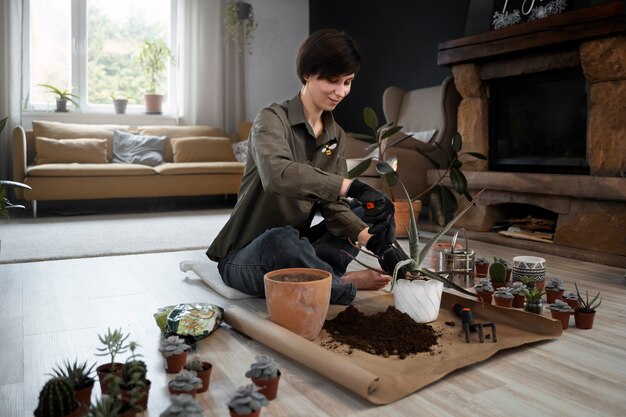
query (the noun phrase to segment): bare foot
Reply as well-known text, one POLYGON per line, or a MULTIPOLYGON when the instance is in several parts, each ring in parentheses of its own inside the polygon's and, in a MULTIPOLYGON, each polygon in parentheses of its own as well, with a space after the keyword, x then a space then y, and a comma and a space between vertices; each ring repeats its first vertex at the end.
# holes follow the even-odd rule
POLYGON ((343 284, 352 283, 359 290, 378 290, 383 288, 391 281, 391 277, 387 275, 383 275, 371 270, 364 270, 360 271, 354 271, 345 273, 340 280, 343 284))

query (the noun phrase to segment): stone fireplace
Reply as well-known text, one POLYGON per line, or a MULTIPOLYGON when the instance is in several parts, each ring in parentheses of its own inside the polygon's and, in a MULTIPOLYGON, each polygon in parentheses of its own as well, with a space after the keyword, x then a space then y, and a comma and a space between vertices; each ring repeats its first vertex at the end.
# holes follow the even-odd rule
MULTIPOLYGON (((458 111, 458 129, 464 141, 463 150, 480 152, 491 157, 491 161, 466 161, 463 168, 472 192, 486 188, 476 207, 462 220, 461 226, 473 231, 489 231, 495 223, 524 211, 524 205, 530 212, 537 208, 551 214, 557 223, 553 246, 580 249, 611 255, 610 263, 626 266, 626 17, 624 1, 613 1, 551 17, 442 43, 439 47, 438 63, 452 68, 456 86, 462 98, 458 111), (586 81, 586 97, 585 122, 576 133, 586 140, 586 150, 583 154, 585 171, 560 173, 556 170, 513 170, 518 172, 505 172, 493 162, 493 148, 490 154, 490 103, 493 107, 490 86, 504 79, 531 79, 542 74, 557 74, 560 72, 581 71, 586 81)), ((437 173, 430 172, 428 181, 433 182, 437 173)), ((533 120, 521 120, 529 124, 533 120)))

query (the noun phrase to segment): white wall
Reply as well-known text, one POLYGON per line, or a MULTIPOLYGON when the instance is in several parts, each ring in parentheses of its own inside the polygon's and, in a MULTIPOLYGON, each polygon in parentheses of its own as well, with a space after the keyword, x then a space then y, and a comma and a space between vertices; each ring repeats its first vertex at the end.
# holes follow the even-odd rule
POLYGON ((252 5, 258 26, 255 32, 252 55, 246 55, 246 115, 248 120, 253 121, 260 109, 275 102, 280 102, 293 97, 300 88, 301 84, 297 77, 295 64, 297 52, 300 45, 309 34, 309 0, 248 0, 252 5))

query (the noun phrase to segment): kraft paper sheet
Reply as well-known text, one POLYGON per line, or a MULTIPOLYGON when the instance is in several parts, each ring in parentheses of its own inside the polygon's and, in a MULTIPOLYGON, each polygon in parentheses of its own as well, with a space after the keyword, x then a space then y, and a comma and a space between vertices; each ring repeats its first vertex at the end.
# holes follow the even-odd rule
MULTIPOLYGON (((336 349, 332 350, 322 346, 321 341, 329 339, 324 330, 315 341, 309 341, 270 321, 266 314, 264 317, 241 306, 232 306, 226 310, 225 321, 235 329, 306 366, 376 404, 385 404, 393 402, 422 388, 440 379, 452 371, 486 360, 498 351, 560 336, 562 329, 560 322, 549 318, 517 310, 487 305, 444 291, 439 318, 430 325, 443 333, 433 353, 419 353, 402 360, 395 356, 385 357, 368 354, 355 348, 351 355, 336 349), (477 333, 471 334, 472 343, 466 344, 458 318, 452 313, 451 308, 454 303, 460 303, 473 309, 476 322, 495 322, 497 326, 497 344, 488 339, 479 344, 477 333), (445 326, 445 320, 457 323, 455 327, 445 326)), ((393 295, 387 294, 357 300, 353 305, 367 315, 384 310, 393 303, 393 295)), ((331 306, 327 318, 331 319, 343 310, 345 306, 331 306)), ((484 334, 490 334, 490 329, 486 328, 484 334)))

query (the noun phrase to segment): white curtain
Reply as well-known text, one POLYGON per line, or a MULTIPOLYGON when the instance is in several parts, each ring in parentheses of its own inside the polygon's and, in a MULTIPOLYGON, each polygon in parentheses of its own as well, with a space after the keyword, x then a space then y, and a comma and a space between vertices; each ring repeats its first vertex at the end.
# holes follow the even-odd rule
POLYGON ((226 4, 224 0, 178 0, 178 41, 179 57, 178 62, 179 114, 180 124, 206 124, 222 128, 226 134, 235 134, 239 121, 245 120, 245 99, 243 65, 243 55, 230 43, 226 49, 223 42, 222 11, 226 4))
POLYGON ((0 119, 8 117, 7 123, 4 129, 0 134, 0 179, 13 179, 11 157, 11 144, 12 132, 15 127, 21 124, 20 110, 21 102, 21 81, 22 41, 21 37, 23 12, 22 0, 1 0, 0 5, 0 119))

